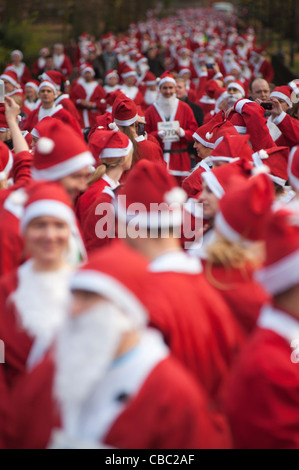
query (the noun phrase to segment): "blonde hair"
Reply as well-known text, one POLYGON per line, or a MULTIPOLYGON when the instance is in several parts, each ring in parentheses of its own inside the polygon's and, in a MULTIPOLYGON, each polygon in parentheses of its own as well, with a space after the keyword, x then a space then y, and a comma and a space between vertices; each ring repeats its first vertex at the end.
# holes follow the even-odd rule
POLYGON ((138 144, 136 140, 137 132, 136 134, 135 127, 135 123, 134 123, 130 126, 118 126, 121 132, 123 132, 131 141, 133 145, 133 152, 132 165, 134 165, 141 158, 139 153, 138 150, 138 144))
POLYGON ((122 163, 123 163, 124 159, 123 157, 118 157, 114 158, 111 158, 101 159, 101 166, 100 164, 89 178, 88 182, 88 186, 90 186, 94 183, 100 180, 108 170, 116 167, 122 163))
POLYGON ((254 269, 258 267, 260 263, 253 251, 239 243, 235 243, 219 234, 217 234, 217 240, 206 248, 207 258, 205 268, 206 277, 212 285, 219 289, 224 290, 235 288, 238 285, 229 285, 226 283, 220 283, 213 277, 212 270, 213 266, 223 266, 228 270, 239 269, 243 275, 245 280, 249 280, 248 272, 247 268, 250 267, 254 269))

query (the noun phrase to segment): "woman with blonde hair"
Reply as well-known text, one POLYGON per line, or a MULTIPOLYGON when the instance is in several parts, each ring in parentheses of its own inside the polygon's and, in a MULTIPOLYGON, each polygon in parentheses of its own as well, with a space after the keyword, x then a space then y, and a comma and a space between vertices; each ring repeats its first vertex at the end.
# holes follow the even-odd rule
POLYGON ((246 180, 237 178, 231 179, 231 189, 226 192, 220 200, 214 223, 215 233, 215 240, 206 248, 206 259, 202 260, 206 278, 220 293, 230 308, 240 328, 240 334, 245 338, 253 331, 261 307, 268 298, 267 294, 253 278, 253 272, 263 264, 263 243, 267 219, 271 213, 271 209, 275 196, 272 182, 267 174, 259 174, 246 180))
POLYGON ((108 131, 96 129, 91 136, 89 140, 89 147, 98 165, 90 177, 88 189, 78 198, 76 205, 76 214, 84 235, 86 224, 86 219, 90 209, 93 204, 107 187, 113 191, 119 186, 122 174, 130 169, 132 164, 133 150, 133 145, 130 139, 123 133, 116 131, 108 131))

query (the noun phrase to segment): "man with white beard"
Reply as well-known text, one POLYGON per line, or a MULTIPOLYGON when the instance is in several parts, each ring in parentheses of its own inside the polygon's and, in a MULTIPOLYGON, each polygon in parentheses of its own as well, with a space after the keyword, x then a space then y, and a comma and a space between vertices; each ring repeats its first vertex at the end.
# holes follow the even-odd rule
POLYGON ((142 288, 147 277, 146 270, 148 259, 131 248, 122 241, 118 240, 108 248, 94 253, 86 265, 81 267, 72 277, 70 285, 73 297, 70 307, 70 314, 63 328, 59 334, 52 354, 31 372, 18 386, 12 398, 12 408, 16 425, 7 447, 20 448, 117 448, 122 449, 217 448, 218 431, 214 425, 208 410, 205 392, 192 376, 171 356, 159 332, 146 326, 148 321, 147 312, 134 291, 142 288), (28 429, 28 433, 21 432, 24 426, 28 429))
POLYGON ((228 99, 228 103, 226 103, 230 106, 233 106, 238 100, 244 98, 245 96, 245 91, 244 86, 241 81, 237 80, 235 81, 230 83, 227 87, 228 99))
POLYGON ((159 92, 156 101, 145 111, 146 127, 146 131, 158 139, 164 154, 164 159, 166 162, 169 173, 176 177, 178 184, 181 184, 184 178, 190 175, 191 167, 191 163, 188 151, 188 143, 193 141, 193 134, 198 127, 191 108, 185 103, 176 97, 176 81, 168 70, 160 77, 159 86, 159 92))

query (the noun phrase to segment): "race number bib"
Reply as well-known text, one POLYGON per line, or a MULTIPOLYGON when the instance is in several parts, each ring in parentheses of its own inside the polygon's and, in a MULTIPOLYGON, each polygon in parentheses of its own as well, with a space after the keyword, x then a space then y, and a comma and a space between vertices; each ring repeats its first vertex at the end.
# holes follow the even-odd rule
POLYGON ((159 122, 158 125, 158 131, 164 131, 166 135, 163 138, 163 142, 176 142, 180 140, 179 136, 175 133, 180 127, 179 121, 173 121, 169 122, 159 122))

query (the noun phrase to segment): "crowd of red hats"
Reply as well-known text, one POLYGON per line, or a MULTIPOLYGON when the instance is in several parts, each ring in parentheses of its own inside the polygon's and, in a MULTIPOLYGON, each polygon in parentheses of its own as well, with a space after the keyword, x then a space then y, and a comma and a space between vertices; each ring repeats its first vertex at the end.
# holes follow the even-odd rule
POLYGON ((0 448, 7 449, 297 449, 299 443, 299 79, 277 87, 268 53, 259 46, 253 26, 239 28, 238 17, 203 8, 180 10, 176 16, 158 20, 149 14, 147 21, 131 24, 126 34, 105 33, 97 42, 87 33, 82 33, 75 44, 44 47, 30 71, 20 50, 14 50, 0 78, 0 218, 0 448))

